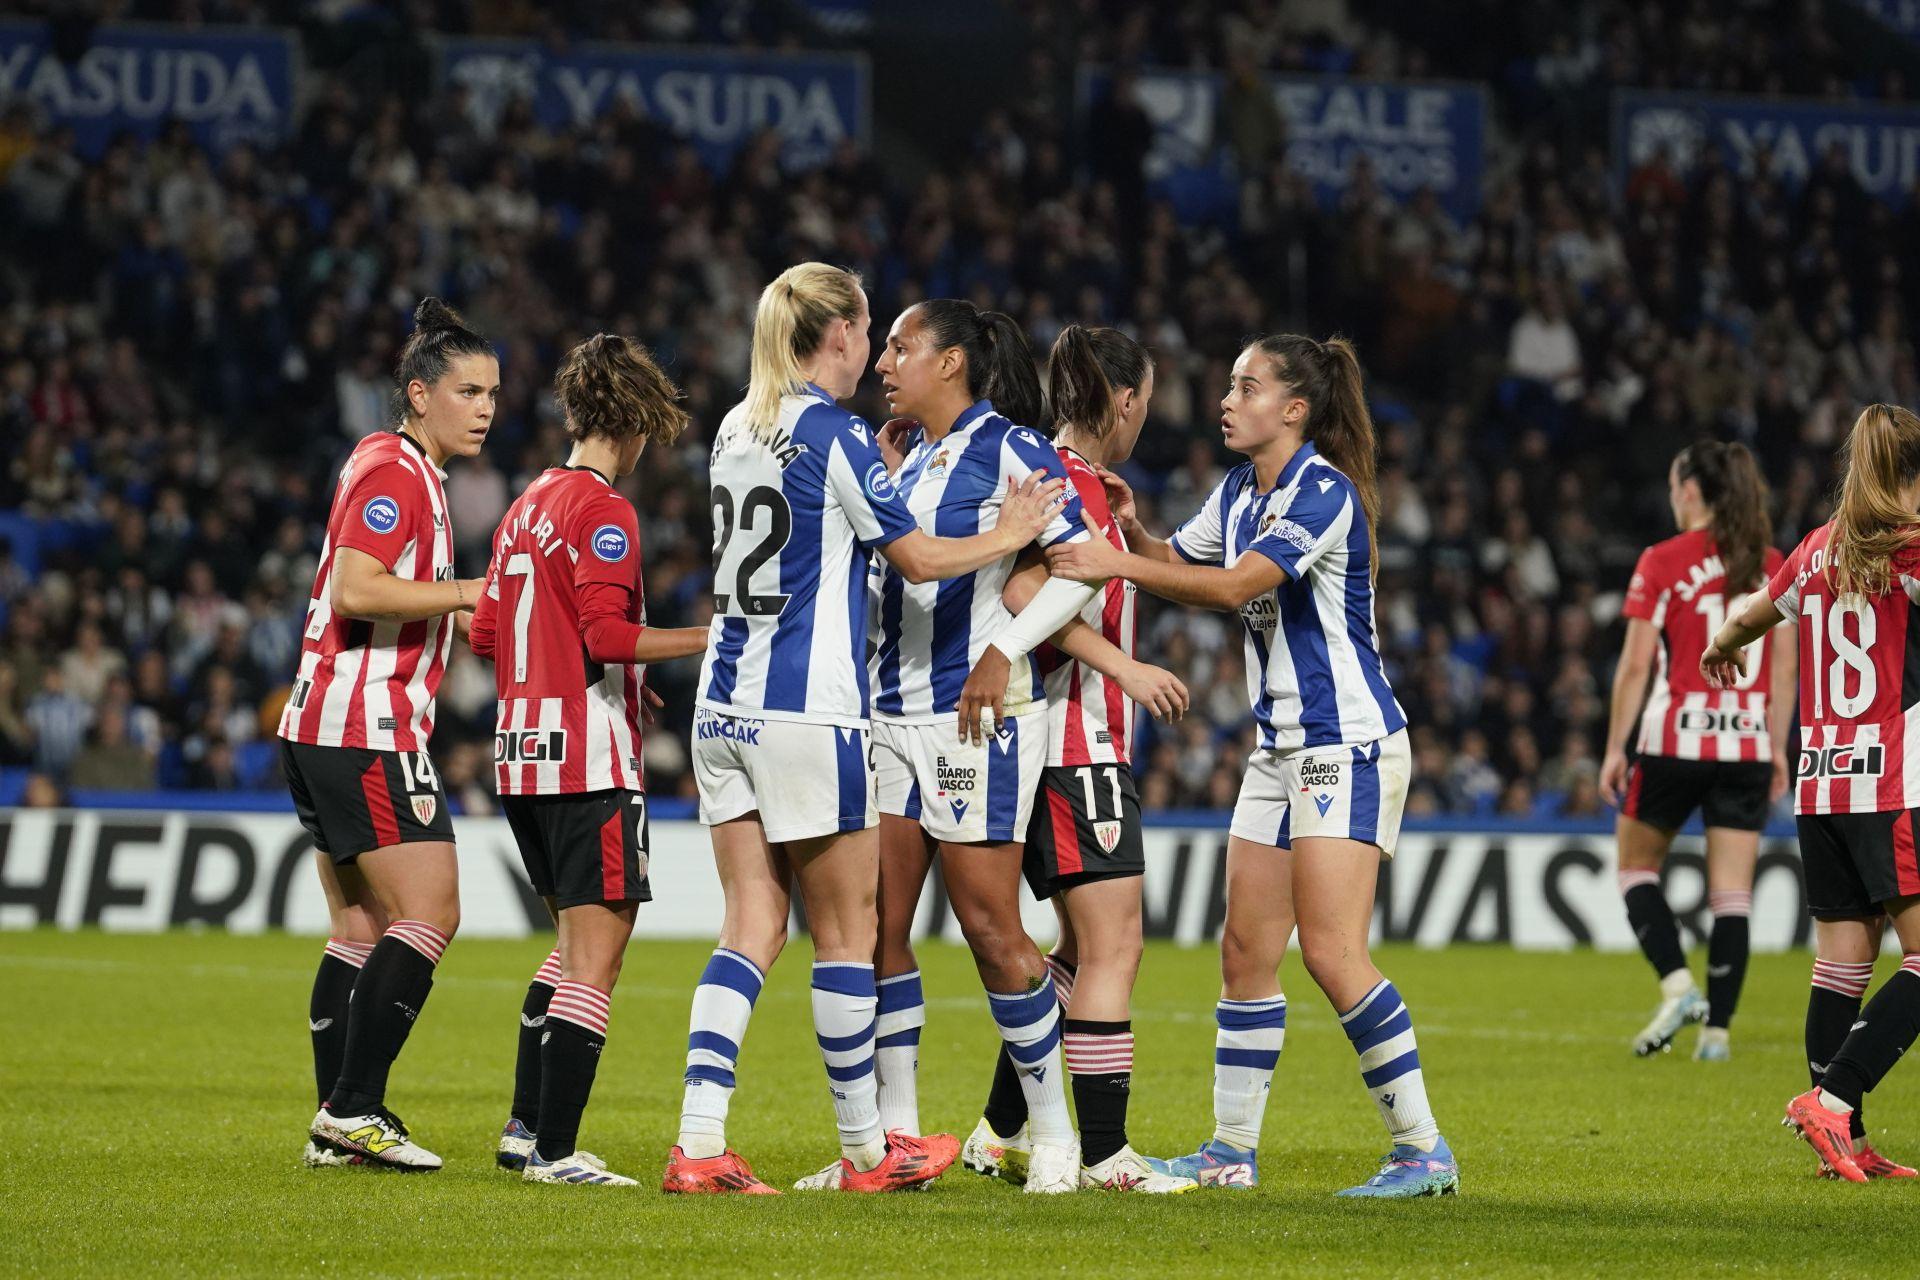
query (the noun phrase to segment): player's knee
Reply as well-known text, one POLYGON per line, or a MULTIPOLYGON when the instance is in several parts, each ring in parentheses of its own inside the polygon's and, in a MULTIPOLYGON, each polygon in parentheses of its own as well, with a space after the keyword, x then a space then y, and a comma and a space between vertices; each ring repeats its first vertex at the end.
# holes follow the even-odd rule
POLYGON ((1221 960, 1223 976, 1230 984, 1237 979, 1270 976, 1277 969, 1284 951, 1275 951, 1262 931, 1237 928, 1230 924, 1223 931, 1221 939, 1221 960))
POLYGON ((1299 929, 1299 944, 1302 961, 1310 976, 1320 987, 1339 986, 1349 973, 1368 963, 1365 945, 1356 946, 1341 931, 1303 926, 1299 929))

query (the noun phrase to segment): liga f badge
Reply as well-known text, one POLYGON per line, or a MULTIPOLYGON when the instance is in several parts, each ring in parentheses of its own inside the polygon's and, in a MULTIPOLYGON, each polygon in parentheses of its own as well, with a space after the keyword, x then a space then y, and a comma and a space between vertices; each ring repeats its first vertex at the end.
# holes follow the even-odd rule
POLYGON ((418 822, 423 826, 431 825, 437 813, 438 799, 436 795, 428 794, 410 796, 412 810, 418 822))

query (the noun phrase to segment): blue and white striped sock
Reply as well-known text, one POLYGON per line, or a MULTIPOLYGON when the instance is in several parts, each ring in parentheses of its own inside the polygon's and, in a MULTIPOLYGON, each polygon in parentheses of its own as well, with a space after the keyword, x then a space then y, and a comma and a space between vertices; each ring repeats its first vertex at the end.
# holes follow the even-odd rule
POLYGON ((1067 1083, 1061 1048, 1060 1006, 1050 973, 1041 986, 1029 992, 1010 994, 987 992, 991 1011, 1014 1064, 1028 1105, 1029 1136, 1035 1145, 1068 1146, 1074 1141, 1074 1132, 1067 1108, 1066 1093, 1067 1083))
POLYGON ((878 980, 876 985, 877 1001, 875 1056, 880 1122, 884 1132, 899 1130, 919 1137, 916 1078, 919 1042, 926 1015, 919 970, 878 980))
POLYGON ((1410 1015, 1394 984, 1383 979, 1355 1007, 1341 1015, 1342 1027, 1356 1050, 1363 1079, 1395 1143, 1431 1151, 1439 1132, 1428 1101, 1410 1015))
POLYGON ((720 1155, 725 1151, 725 1122, 735 1082, 735 1065, 754 1004, 764 984, 764 975, 754 963, 736 952, 721 948, 711 955, 692 999, 685 1086, 678 1144, 689 1157, 702 1158, 720 1155))
POLYGON ((874 1055, 877 1000, 873 965, 847 962, 817 962, 813 965, 811 999, 816 1036, 825 1064, 843 1154, 861 1171, 873 1168, 884 1158, 885 1150, 878 1107, 874 1055))
POLYGON ((1246 1150, 1257 1149, 1272 1076, 1283 1047, 1287 1005, 1283 994, 1254 1000, 1220 1000, 1215 1008, 1217 1025, 1214 1081, 1215 1141, 1246 1150))

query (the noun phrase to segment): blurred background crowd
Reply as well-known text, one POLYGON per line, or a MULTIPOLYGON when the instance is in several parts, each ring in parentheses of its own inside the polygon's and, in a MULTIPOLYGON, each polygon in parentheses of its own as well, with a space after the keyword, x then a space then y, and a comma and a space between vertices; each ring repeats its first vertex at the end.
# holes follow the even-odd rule
MULTIPOLYGON (((425 30, 829 48, 837 41, 780 4, 433 2, 391 6, 177 1, 107 5, 110 17, 281 23, 303 30, 307 106, 284 146, 209 154, 182 125, 149 142, 123 137, 94 159, 23 101, 0 104, 0 760, 44 776, 37 789, 278 787, 271 736, 294 664, 335 468, 355 439, 387 423, 392 361, 420 295, 445 295, 500 346, 505 390, 486 453, 449 469, 462 575, 482 571, 488 537, 513 494, 566 451, 547 386, 561 352, 598 329, 639 335, 685 389, 694 425, 677 449, 650 452, 629 487, 640 513, 650 616, 668 626, 706 621, 710 535, 703 468, 712 430, 745 385, 752 307, 763 282, 793 261, 821 257, 865 275, 879 335, 901 308, 924 296, 964 296, 1022 320, 1039 358, 1068 321, 1122 326, 1153 348, 1159 387, 1130 477, 1155 528, 1182 521, 1235 459, 1220 445, 1215 405, 1243 338, 1280 328, 1354 337, 1367 364, 1380 432, 1384 511, 1378 625, 1417 754, 1410 814, 1592 815, 1622 591, 1639 550, 1671 532, 1664 477, 1673 453, 1700 436, 1744 440, 1761 456, 1782 547, 1826 518, 1835 447, 1865 401, 1920 405, 1910 314, 1920 272, 1920 191, 1900 209, 1866 197, 1837 150, 1799 187, 1708 163, 1679 173, 1661 155, 1616 178, 1599 95, 1625 85, 1905 101, 1899 73, 1856 75, 1818 5, 1733 3, 1406 6, 1357 0, 1022 4, 1025 94, 968 121, 969 138, 905 172, 846 142, 815 167, 789 168, 769 133, 717 169, 653 120, 618 106, 581 131, 545 129, 522 103, 493 118, 423 72, 425 30), (1423 79, 1435 65, 1486 80, 1496 122, 1480 213, 1460 222, 1428 191, 1395 201, 1362 171, 1330 208, 1284 163, 1288 123, 1254 77, 1275 70, 1423 79), (1237 178, 1232 216, 1183 223, 1147 180, 1151 127, 1125 72, 1083 112, 1072 68, 1081 63, 1225 71, 1214 136, 1237 178)), ((1237 620, 1149 606, 1141 652, 1189 681, 1194 713, 1150 732, 1136 767, 1148 808, 1230 807, 1251 742, 1237 620)), ((450 792, 468 812, 491 809, 492 672, 465 654, 445 679, 434 752, 450 792)), ((654 669, 670 713, 645 746, 652 791, 691 795, 686 745, 695 663, 654 669)), ((871 379, 855 407, 886 418, 871 379)))

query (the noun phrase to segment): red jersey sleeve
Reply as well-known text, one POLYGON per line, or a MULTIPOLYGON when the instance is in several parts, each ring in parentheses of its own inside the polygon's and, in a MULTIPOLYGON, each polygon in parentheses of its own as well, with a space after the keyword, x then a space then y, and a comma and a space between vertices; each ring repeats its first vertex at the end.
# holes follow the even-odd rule
POLYGON ((494 654, 498 605, 498 581, 496 568, 490 564, 485 587, 476 606, 468 638, 471 650, 479 657, 491 658, 494 654))
POLYGON ((341 500, 340 529, 335 541, 336 547, 350 547, 374 557, 391 572, 404 547, 415 537, 415 524, 429 508, 427 495, 419 475, 403 461, 383 462, 352 478, 341 500))
POLYGON ((1640 556, 1629 584, 1622 610, 1623 616, 1647 621, 1659 625, 1668 586, 1661 571, 1655 548, 1647 548, 1640 556))
POLYGON ((1113 523, 1104 486, 1097 473, 1083 464, 1074 461, 1067 464, 1067 475, 1084 508, 1104 531, 1113 523))
POLYGON ((574 517, 574 528, 568 531, 568 541, 578 554, 573 566, 576 589, 599 583, 635 589, 640 580, 640 554, 636 514, 631 504, 615 493, 609 491, 581 505, 574 517))
POLYGON ((1772 574, 1766 589, 1769 596, 1784 619, 1791 620, 1798 618, 1801 590, 1800 573, 1807 557, 1807 548, 1812 536, 1803 540, 1772 574))

